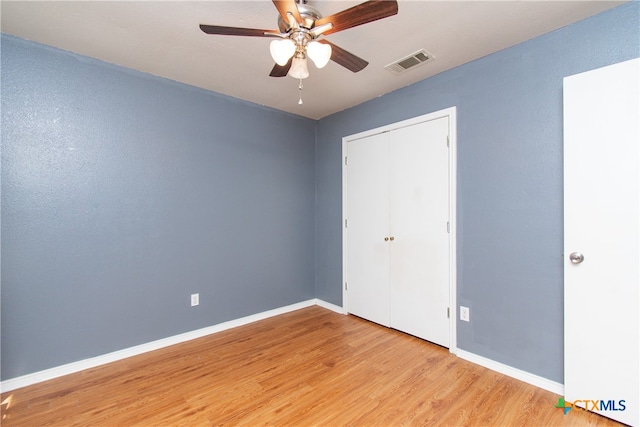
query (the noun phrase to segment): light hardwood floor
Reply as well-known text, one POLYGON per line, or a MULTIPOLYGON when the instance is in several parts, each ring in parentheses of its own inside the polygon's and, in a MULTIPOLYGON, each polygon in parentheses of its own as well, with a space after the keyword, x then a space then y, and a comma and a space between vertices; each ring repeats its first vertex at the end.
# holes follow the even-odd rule
POLYGON ((340 315, 319 307, 310 307, 206 337, 2 394, 2 426, 82 425, 87 426, 234 425, 321 426, 438 426, 451 425, 474 426, 621 426, 611 420, 575 408, 566 415, 555 406, 559 396, 457 358, 441 347, 351 316, 340 315))

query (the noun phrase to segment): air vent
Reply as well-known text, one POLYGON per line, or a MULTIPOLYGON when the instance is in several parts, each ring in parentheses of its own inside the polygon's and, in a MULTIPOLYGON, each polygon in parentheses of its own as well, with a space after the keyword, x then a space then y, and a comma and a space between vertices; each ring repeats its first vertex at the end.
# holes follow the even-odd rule
POLYGON ((435 59, 432 54, 423 49, 422 49, 414 53, 384 67, 389 70, 397 74, 424 63, 433 61, 435 59))

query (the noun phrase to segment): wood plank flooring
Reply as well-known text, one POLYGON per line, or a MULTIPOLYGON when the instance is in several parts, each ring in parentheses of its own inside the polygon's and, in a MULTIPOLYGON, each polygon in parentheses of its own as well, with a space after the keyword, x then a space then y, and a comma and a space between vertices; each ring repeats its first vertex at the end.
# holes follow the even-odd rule
POLYGON ((244 326, 2 394, 2 426, 198 426, 221 425, 330 426, 445 426, 621 426, 606 418, 576 408, 565 415, 555 406, 559 396, 462 360, 450 354, 448 350, 413 337, 354 317, 337 314, 319 307, 310 307, 244 326))

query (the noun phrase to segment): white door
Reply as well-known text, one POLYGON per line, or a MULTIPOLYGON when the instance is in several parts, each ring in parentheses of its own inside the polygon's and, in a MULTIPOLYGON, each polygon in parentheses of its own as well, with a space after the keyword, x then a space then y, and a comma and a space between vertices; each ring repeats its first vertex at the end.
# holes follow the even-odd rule
POLYGON ((447 227, 449 218, 449 176, 447 139, 449 132, 449 122, 447 116, 392 131, 390 145, 390 234, 393 239, 390 244, 390 323, 392 327, 449 348, 449 322, 447 309, 449 304, 449 236, 447 227))
POLYGON ((411 334, 449 348, 450 329, 447 309, 449 302, 450 283, 449 236, 447 228, 449 217, 449 163, 447 143, 449 128, 448 116, 349 141, 347 147, 346 253, 347 312, 411 334))
POLYGON ((565 78, 564 83, 564 208, 565 364, 565 399, 606 416, 630 425, 640 425, 640 319, 638 313, 640 306, 640 124, 640 60, 634 60, 565 78))
POLYGON ((389 132, 348 142, 347 188, 348 198, 347 230, 348 234, 347 259, 348 312, 389 327, 389 213, 388 209, 389 191, 389 132))

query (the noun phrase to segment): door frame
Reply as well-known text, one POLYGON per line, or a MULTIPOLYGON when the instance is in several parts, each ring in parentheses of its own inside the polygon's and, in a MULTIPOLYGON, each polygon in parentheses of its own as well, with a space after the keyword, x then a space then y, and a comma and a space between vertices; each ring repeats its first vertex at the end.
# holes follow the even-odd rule
POLYGON ((458 312, 456 303, 457 299, 457 200, 457 137, 456 106, 448 108, 409 119, 372 129, 343 137, 342 142, 342 261, 343 268, 342 279, 343 314, 347 314, 348 298, 346 287, 347 271, 347 234, 346 230, 347 210, 347 167, 346 163, 348 142, 420 123, 448 117, 449 125, 449 154, 448 158, 449 168, 449 223, 450 227, 449 240, 449 256, 450 260, 449 271, 449 305, 450 309, 449 326, 450 343, 449 350, 452 354, 457 354, 457 334, 456 321, 458 312))

